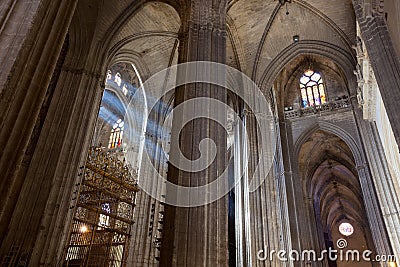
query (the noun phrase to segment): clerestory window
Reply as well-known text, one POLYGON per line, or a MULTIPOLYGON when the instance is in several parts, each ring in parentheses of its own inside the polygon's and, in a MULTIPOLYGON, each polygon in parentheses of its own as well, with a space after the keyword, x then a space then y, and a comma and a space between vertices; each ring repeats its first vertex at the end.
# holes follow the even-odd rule
POLYGON ((303 108, 317 106, 327 103, 325 88, 321 74, 312 70, 306 70, 300 79, 300 86, 302 105, 303 108))

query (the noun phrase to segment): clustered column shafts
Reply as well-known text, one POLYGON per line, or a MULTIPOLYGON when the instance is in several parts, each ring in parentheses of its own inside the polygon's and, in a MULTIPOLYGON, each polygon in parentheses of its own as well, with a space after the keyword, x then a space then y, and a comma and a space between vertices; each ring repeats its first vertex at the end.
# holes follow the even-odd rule
MULTIPOLYGON (((165 213, 160 266, 228 266, 228 207, 227 198, 223 197, 219 200, 204 206, 187 208, 166 206, 165 213)), ((218 1, 207 0, 202 2, 194 1, 188 1, 189 10, 184 13, 188 16, 183 18, 180 33, 180 38, 178 63, 194 61, 208 61, 226 63, 226 33, 225 28, 226 0, 218 1)), ((201 140, 208 137, 215 142, 217 147, 217 157, 208 169, 195 173, 181 171, 171 165, 169 166, 168 177, 170 181, 180 185, 193 187, 210 183, 226 168, 226 134, 225 129, 212 121, 203 118, 190 121, 180 132, 179 144, 171 143, 171 155, 180 149, 185 156, 191 160, 197 159, 200 155, 198 147, 201 140)), ((176 89, 175 106, 191 99, 202 97, 212 98, 227 103, 227 93, 225 88, 221 88, 215 85, 197 83, 182 86, 176 89)), ((173 128, 177 122, 179 114, 174 114, 173 128)), ((167 194, 166 198, 173 197, 167 194)))
MULTIPOLYGON (((361 33, 364 40, 379 87, 380 92, 386 108, 388 117, 392 127, 398 147, 400 143, 400 125, 398 122, 399 107, 400 97, 399 91, 400 85, 400 61, 392 42, 386 22, 381 7, 374 3, 374 5, 369 1, 353 0, 353 2, 356 18, 360 26, 361 33)), ((383 2, 377 0, 375 2, 383 2)))
MULTIPOLYGON (((78 1, 13 1, 12 8, 6 9, 9 13, 2 22, 2 35, 10 37, 0 39, 0 47, 7 47, 9 52, 2 51, 7 60, 1 71, 0 106, 1 121, 0 134, 0 143, 2 148, 0 152, 0 169, 3 177, 0 186, 2 205, 0 209, 0 262, 12 264, 16 262, 27 263, 35 252, 33 247, 42 241, 39 234, 49 227, 43 215, 43 211, 46 207, 41 200, 48 198, 50 185, 42 186, 43 192, 36 188, 50 181, 44 181, 43 175, 30 187, 31 183, 36 177, 29 176, 28 169, 34 169, 40 166, 45 169, 43 165, 35 165, 31 168, 34 153, 42 148, 38 146, 32 149, 38 141, 38 136, 42 134, 42 126, 34 128, 42 123, 44 114, 40 114, 42 106, 47 106, 46 97, 51 79, 57 64, 68 29, 78 1), (34 208, 27 208, 24 204, 24 199, 29 199, 29 205, 37 205, 38 209, 34 208), (5 75, 7 80, 1 80, 5 75), (27 193, 26 188, 32 191, 27 193)), ((53 215, 57 211, 48 209, 48 214, 53 215)), ((43 155, 50 159, 50 154, 43 155)), ((40 257, 36 254, 36 260, 40 257)))

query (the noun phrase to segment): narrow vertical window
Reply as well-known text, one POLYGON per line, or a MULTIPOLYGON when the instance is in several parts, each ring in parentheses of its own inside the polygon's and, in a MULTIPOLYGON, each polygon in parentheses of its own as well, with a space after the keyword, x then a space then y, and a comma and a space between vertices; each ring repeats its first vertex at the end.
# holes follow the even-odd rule
POLYGON ((115 124, 114 124, 112 129, 111 132, 109 143, 109 148, 116 148, 121 146, 122 144, 122 140, 124 128, 124 122, 120 119, 119 118, 115 124))
POLYGON ((121 86, 122 81, 121 76, 121 74, 120 73, 116 73, 114 81, 119 85, 117 86, 121 86))
POLYGON ((127 96, 128 92, 128 89, 124 83, 122 90, 125 96, 127 96))
POLYGON ((327 100, 325 92, 325 88, 323 83, 323 79, 319 73, 312 70, 306 70, 300 79, 300 89, 302 106, 303 108, 308 107, 316 106, 325 104, 327 100))
POLYGON ((113 77, 112 76, 111 70, 108 70, 107 72, 106 79, 109 80, 113 77))

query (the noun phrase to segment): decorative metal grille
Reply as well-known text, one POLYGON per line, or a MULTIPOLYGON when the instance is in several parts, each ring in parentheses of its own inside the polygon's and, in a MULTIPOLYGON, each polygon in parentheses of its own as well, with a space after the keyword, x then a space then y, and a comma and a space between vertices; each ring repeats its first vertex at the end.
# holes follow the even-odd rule
POLYGON ((133 214, 135 198, 136 194, 139 190, 136 182, 137 175, 130 170, 125 163, 117 159, 115 155, 108 152, 105 148, 94 147, 90 149, 85 167, 84 176, 82 181, 72 225, 66 255, 66 260, 64 266, 126 266, 126 249, 128 245, 131 228, 133 221, 133 214))

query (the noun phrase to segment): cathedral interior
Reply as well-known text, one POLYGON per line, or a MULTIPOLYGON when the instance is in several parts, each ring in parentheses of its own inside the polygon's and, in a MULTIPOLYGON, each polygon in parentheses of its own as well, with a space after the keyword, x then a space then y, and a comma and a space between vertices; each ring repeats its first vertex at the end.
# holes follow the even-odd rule
POLYGON ((397 266, 400 259, 400 149, 400 32, 400 0, 13 0, 0 0, 0 266, 265 266, 327 266, 332 267, 397 266), (203 159, 211 160, 205 169, 195 170, 203 159), (347 257, 330 257, 332 250, 338 255, 347 257), (216 109, 212 103, 225 107, 216 109), (347 259, 357 253, 359 258, 347 259))

